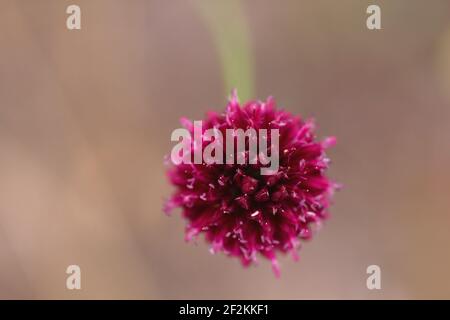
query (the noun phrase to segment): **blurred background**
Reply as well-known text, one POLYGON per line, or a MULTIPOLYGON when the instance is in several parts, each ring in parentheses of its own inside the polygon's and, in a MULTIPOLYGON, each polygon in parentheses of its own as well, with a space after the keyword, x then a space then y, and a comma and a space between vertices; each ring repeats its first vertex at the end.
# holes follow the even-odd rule
POLYGON ((450 144, 450 2, 446 0, 425 1, 297 0, 166 1, 122 0, 0 0, 0 298, 53 299, 105 298, 146 299, 366 299, 450 299, 450 144), (163 158, 171 150, 170 134, 181 116, 200 120, 208 109, 223 110, 231 87, 237 87, 241 99, 275 97, 279 105, 293 113, 317 119, 319 137, 336 134, 339 144, 329 152, 333 162, 329 175, 346 186, 336 195, 331 217, 312 241, 304 244, 297 264, 288 257, 281 257, 282 276, 277 280, 267 262, 245 270, 236 259, 211 254, 201 239, 196 245, 184 243, 184 222, 178 211, 169 218, 161 210, 164 199, 174 191, 165 179, 163 158), (83 290, 66 290, 66 267, 72 264, 81 266, 83 290), (372 32, 366 28, 366 8, 371 4, 380 5, 382 30, 372 32), (66 29, 66 7, 72 3, 81 6, 81 31, 66 29), (381 266, 382 290, 366 289, 366 267, 373 264, 381 266))

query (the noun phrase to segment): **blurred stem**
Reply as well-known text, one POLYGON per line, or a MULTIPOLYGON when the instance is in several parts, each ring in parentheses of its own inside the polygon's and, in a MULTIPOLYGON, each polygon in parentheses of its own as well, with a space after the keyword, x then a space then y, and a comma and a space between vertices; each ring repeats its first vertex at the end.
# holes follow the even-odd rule
POLYGON ((219 56, 222 72, 226 95, 230 93, 233 88, 236 88, 242 101, 250 99, 254 97, 253 62, 251 58, 251 54, 249 32, 243 12, 240 0, 212 1, 196 0, 195 3, 212 36, 213 42, 219 56))

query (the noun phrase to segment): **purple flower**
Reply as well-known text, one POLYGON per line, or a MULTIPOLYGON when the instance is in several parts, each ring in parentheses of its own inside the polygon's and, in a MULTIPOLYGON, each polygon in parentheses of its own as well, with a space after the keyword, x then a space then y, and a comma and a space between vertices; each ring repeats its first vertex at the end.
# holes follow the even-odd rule
MULTIPOLYGON (((305 121, 285 111, 276 109, 274 100, 269 97, 266 102, 254 101, 247 102, 241 108, 234 90, 225 112, 220 114, 211 111, 203 122, 202 132, 214 128, 220 130, 224 137, 226 129, 267 129, 267 131, 278 129, 279 135, 279 167, 276 173, 268 175, 262 175, 259 168, 264 167, 259 158, 256 164, 249 164, 249 152, 245 154, 246 163, 242 164, 205 164, 183 163, 171 166, 168 172, 169 179, 176 188, 175 194, 165 203, 165 210, 168 214, 173 208, 180 207, 184 216, 187 220, 186 240, 203 233, 213 252, 221 251, 230 256, 238 257, 245 267, 255 262, 258 254, 270 260, 275 274, 279 276, 279 268, 276 258, 276 252, 291 252, 296 260, 300 240, 310 239, 312 235, 311 227, 327 218, 331 197, 337 186, 324 175, 329 163, 324 150, 335 143, 335 137, 328 138, 321 142, 316 141, 314 135, 314 125, 312 121, 305 121)), ((182 123, 193 137, 193 123, 183 118, 182 123)), ((195 144, 189 144, 190 152, 194 153, 195 144)), ((202 147, 211 142, 201 139, 202 147)), ((245 141, 247 147, 250 141, 245 141)))

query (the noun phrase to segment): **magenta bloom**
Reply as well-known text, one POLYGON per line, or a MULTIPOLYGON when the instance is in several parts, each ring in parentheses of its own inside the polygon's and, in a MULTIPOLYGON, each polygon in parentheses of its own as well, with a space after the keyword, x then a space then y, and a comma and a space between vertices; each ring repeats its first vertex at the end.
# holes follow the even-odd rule
MULTIPOLYGON (((176 188, 174 195, 166 202, 165 209, 167 213, 174 208, 181 207, 183 215, 187 220, 186 240, 203 233, 213 252, 221 251, 230 256, 238 257, 245 267, 256 261, 257 253, 271 261, 275 274, 279 276, 279 269, 276 257, 277 252, 292 252, 294 259, 301 240, 311 239, 312 233, 311 226, 319 224, 328 216, 328 209, 336 184, 330 181, 325 175, 329 160, 325 155, 324 150, 335 143, 335 138, 328 138, 321 142, 315 140, 313 123, 292 115, 285 111, 277 109, 273 98, 268 98, 266 102, 252 101, 240 106, 234 91, 225 112, 221 114, 210 112, 204 120, 202 130, 215 128, 221 131, 224 137, 226 129, 256 129, 279 130, 279 168, 275 174, 261 175, 260 168, 265 166, 259 161, 255 164, 213 164, 189 164, 183 163, 171 166, 168 172, 169 179, 176 188)), ((182 123, 193 135, 193 123, 182 118, 182 123)), ((211 142, 202 140, 203 146, 211 142)), ((189 149, 193 152, 194 144, 189 149)))

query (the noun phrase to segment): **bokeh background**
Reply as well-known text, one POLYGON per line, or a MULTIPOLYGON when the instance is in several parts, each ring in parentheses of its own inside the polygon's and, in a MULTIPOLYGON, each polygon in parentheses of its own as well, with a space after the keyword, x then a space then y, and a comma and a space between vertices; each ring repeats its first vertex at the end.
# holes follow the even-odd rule
POLYGON ((448 0, 420 1, 308 0, 155 1, 83 0, 0 0, 0 298, 53 299, 103 298, 148 299, 311 299, 377 299, 450 298, 450 147, 450 4, 448 0), (282 256, 282 277, 276 280, 267 261, 245 270, 237 260, 210 254, 201 239, 196 245, 184 243, 184 222, 178 212, 168 218, 161 210, 164 199, 173 191, 165 178, 164 156, 171 150, 170 134, 182 116, 200 120, 208 109, 223 109, 230 89, 235 86, 243 99, 274 96, 281 107, 305 117, 315 117, 319 126, 319 136, 337 135, 339 143, 329 154, 333 161, 330 176, 344 184, 344 189, 336 195, 331 218, 313 240, 303 246, 299 263, 282 256), (82 30, 66 30, 66 6, 76 3, 82 8, 82 30), (369 31, 366 27, 366 8, 371 4, 381 5, 382 31, 369 31), (66 290, 67 265, 78 264, 82 271, 82 291, 66 290), (382 289, 370 291, 366 288, 366 268, 373 263, 382 269, 382 289))

